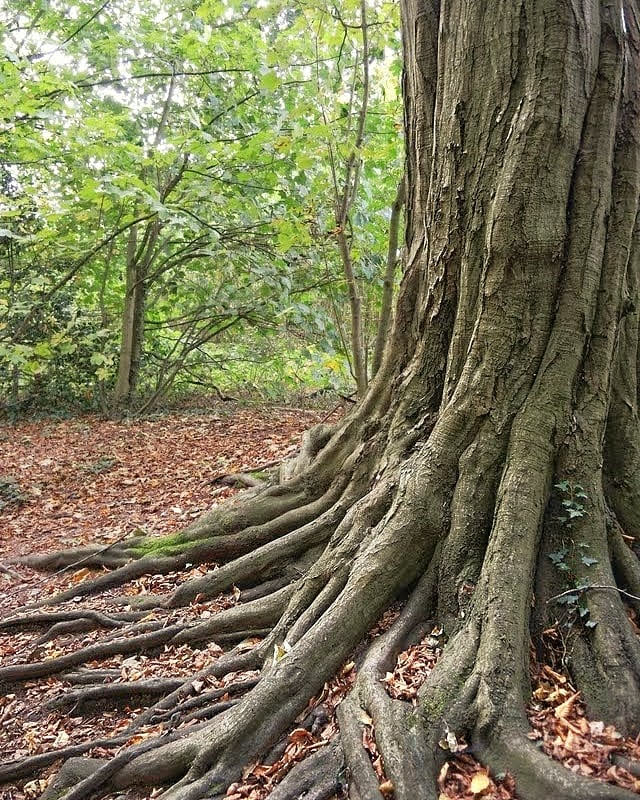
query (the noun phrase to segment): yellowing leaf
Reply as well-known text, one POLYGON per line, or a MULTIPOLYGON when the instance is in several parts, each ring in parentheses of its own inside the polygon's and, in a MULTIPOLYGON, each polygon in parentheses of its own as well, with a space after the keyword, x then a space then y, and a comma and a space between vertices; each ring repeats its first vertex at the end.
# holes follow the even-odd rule
POLYGON ((362 724, 372 726, 373 722, 372 718, 369 716, 365 710, 360 708, 357 712, 357 718, 362 724))
POLYGON ((90 573, 90 568, 82 568, 74 573, 71 577, 72 583, 78 583, 84 580, 90 573))
POLYGON ((575 702, 581 693, 577 692, 572 695, 565 701, 561 704, 557 706, 554 713, 557 718, 562 719, 566 719, 571 713, 573 709, 575 702))
POLYGON ((491 784, 490 778, 486 772, 478 772, 473 777, 470 784, 470 789, 473 794, 478 795, 482 794, 490 788, 491 784))

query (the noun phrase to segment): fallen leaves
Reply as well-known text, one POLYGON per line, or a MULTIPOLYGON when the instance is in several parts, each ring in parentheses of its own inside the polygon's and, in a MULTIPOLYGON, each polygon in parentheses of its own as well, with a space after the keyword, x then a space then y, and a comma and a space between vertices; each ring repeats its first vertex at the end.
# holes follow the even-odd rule
MULTIPOLYGON (((296 446, 301 432, 315 419, 312 414, 238 411, 226 419, 175 415, 130 426, 91 418, 59 423, 26 423, 12 429, 12 451, 0 452, 0 472, 19 473, 25 501, 4 508, 9 533, 3 544, 7 555, 50 550, 99 538, 112 542, 125 532, 158 533, 175 529, 197 516, 220 494, 209 479, 222 471, 236 472, 282 456, 296 446)), ((543 751, 573 771, 640 793, 640 781, 615 762, 616 755, 639 761, 640 741, 627 738, 602 721, 587 719, 582 698, 560 668, 533 663, 534 690, 529 707, 532 739, 539 741, 543 751)), ((69 690, 58 678, 32 682, 0 699, 0 753, 8 760, 123 731, 140 710, 135 707, 83 716, 45 710, 45 701, 69 690)), ((357 673, 356 661, 349 661, 310 703, 269 763, 251 764, 240 781, 228 788, 227 800, 264 800, 293 766, 332 740, 337 734, 335 708, 352 688, 357 673)), ((447 730, 441 744, 449 756, 437 780, 441 800, 515 800, 515 781, 508 775, 493 775, 472 757, 462 736, 447 730)), ((156 655, 116 656, 87 667, 113 671, 108 680, 135 681, 152 677, 192 675, 219 657, 222 649, 215 643, 200 649, 166 646, 156 655)), ((401 654, 383 682, 391 698, 415 703, 442 650, 441 629, 437 629, 401 654)), ((103 637, 103 630, 77 637, 61 636, 33 650, 36 633, 19 632, 0 637, 0 650, 5 664, 26 660, 30 652, 46 660, 103 637)), ((185 580, 202 575, 210 566, 199 564, 176 574, 143 576, 117 593, 163 594, 185 580)), ((177 617, 206 619, 239 601, 238 589, 223 596, 170 613, 159 612, 158 620, 170 625, 177 617)), ((373 719, 362 711, 363 743, 370 755, 382 795, 391 800, 394 791, 376 744, 373 719)), ((47 785, 47 774, 8 794, 0 791, 0 800, 20 800, 38 797, 47 785)), ((194 696, 255 674, 231 674, 222 679, 192 680, 194 696)), ((96 573, 83 568, 48 581, 48 588, 78 585, 96 573)), ((400 603, 389 609, 369 633, 368 641, 388 630, 399 614, 400 603)), ((148 725, 137 731, 128 744, 140 742, 161 732, 161 725, 148 725)), ((24 603, 43 588, 27 584, 14 601, 24 603)), ((113 601, 108 591, 88 604, 109 610, 113 601)), ((251 636, 240 645, 249 650, 261 640, 251 636)), ((16 578, 0 572, 1 585, 12 585, 16 578)), ((112 756, 113 750, 95 749, 92 756, 112 756)), ((276 656, 285 657, 289 648, 284 642, 276 656)), ((221 494, 228 496, 233 490, 226 487, 221 494)))
POLYGON ((441 645, 438 636, 442 633, 441 629, 434 629, 431 634, 425 637, 416 645, 410 647, 399 654, 394 671, 386 674, 384 683, 389 695, 395 699, 408 700, 415 704, 419 689, 428 677, 435 665, 441 653, 441 645))
POLYGON ((465 753, 458 755, 443 765, 438 778, 439 800, 516 800, 515 785, 512 777, 507 774, 493 776, 469 754, 465 753))
POLYGON ((283 753, 278 759, 269 764, 260 763, 252 764, 244 770, 241 782, 237 782, 228 787, 226 797, 230 800, 264 800, 269 794, 276 784, 280 782, 295 764, 325 745, 328 741, 327 737, 315 735, 305 728, 297 728, 289 733, 283 753))
POLYGON ((150 533, 163 533, 178 529, 208 509, 214 500, 224 499, 236 490, 226 486, 221 492, 209 480, 221 472, 242 472, 257 465, 278 460, 297 449, 303 431, 322 418, 322 413, 295 409, 255 408, 204 414, 173 413, 158 418, 137 420, 134 424, 101 419, 94 414, 63 421, 29 421, 6 427, 6 436, 0 439, 0 475, 13 475, 20 488, 21 502, 8 505, 3 509, 5 535, 0 542, 0 555, 16 556, 98 541, 111 542, 140 528, 150 533))
POLYGON ((575 690, 567 676, 548 666, 533 663, 533 671, 536 687, 532 695, 528 711, 532 728, 529 737, 540 742, 544 752, 574 772, 640 793, 640 780, 612 761, 617 754, 633 760, 640 760, 640 744, 638 739, 625 738, 612 726, 598 720, 589 720, 580 693, 575 690))
MULTIPOLYGON (((0 474, 18 474, 22 501, 3 508, 6 535, 0 542, 0 550, 9 557, 98 541, 113 542, 127 535, 170 532, 185 525, 216 502, 235 493, 229 486, 220 491, 208 482, 221 471, 238 472, 268 461, 277 461, 298 448, 301 434, 323 415, 305 411, 261 408, 217 416, 174 414, 129 425, 89 416, 60 422, 26 422, 12 427, 0 446, 0 474)), ((122 732, 139 712, 137 699, 130 708, 103 711, 81 715, 46 708, 47 701, 73 688, 55 677, 29 683, 0 698, 0 758, 11 760, 103 736, 108 737, 122 732)), ((218 658, 222 651, 216 643, 200 648, 166 646, 155 655, 117 656, 86 665, 88 669, 110 670, 109 681, 134 681, 157 677, 188 677, 218 658)), ((62 655, 104 637, 104 630, 77 635, 63 635, 34 649, 34 643, 42 631, 17 631, 0 635, 0 649, 3 665, 62 655)), ((22 605, 45 594, 78 585, 97 573, 86 566, 57 576, 42 576, 20 565, 12 576, 0 571, 0 588, 8 589, 5 607, 22 605)), ((113 598, 125 594, 167 593, 186 580, 203 575, 212 565, 190 565, 183 572, 144 576, 119 589, 65 604, 64 608, 79 610, 85 604, 95 610, 114 611, 113 598)), ((207 618, 238 603, 239 590, 171 612, 154 612, 144 620, 168 623, 187 618, 207 618)), ((0 800, 22 800, 39 797, 55 768, 37 779, 0 793, 0 800)), ((254 672, 231 673, 223 679, 193 680, 193 695, 257 676, 254 672)), ((313 742, 298 734, 287 744, 286 759, 295 760, 327 741, 315 733, 313 742)), ((158 725, 142 727, 134 736, 136 742, 158 734, 158 725)), ((107 758, 118 751, 97 748, 90 755, 107 758)), ((342 690, 327 684, 327 701, 342 690)), ((253 648, 260 639, 252 637, 244 642, 245 649, 253 648)), ((329 716, 325 714, 327 736, 334 735, 329 716)), ((348 677, 335 679, 338 685, 348 684, 348 677)))
POLYGON ((79 583, 83 581, 87 577, 91 575, 91 570, 88 568, 82 568, 71 575, 70 579, 72 583, 79 583))
POLYGON ((475 795, 483 795, 491 788, 492 782, 487 772, 483 771, 478 771, 472 778, 470 784, 470 790, 475 795))

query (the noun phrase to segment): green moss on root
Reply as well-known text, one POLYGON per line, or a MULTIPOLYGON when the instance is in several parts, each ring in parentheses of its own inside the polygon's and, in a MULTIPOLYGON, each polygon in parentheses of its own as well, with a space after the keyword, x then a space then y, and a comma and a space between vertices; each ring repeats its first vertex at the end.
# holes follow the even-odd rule
POLYGON ((169 535, 142 540, 131 550, 136 556, 155 555, 177 555, 185 551, 185 540, 183 534, 169 534, 169 535))

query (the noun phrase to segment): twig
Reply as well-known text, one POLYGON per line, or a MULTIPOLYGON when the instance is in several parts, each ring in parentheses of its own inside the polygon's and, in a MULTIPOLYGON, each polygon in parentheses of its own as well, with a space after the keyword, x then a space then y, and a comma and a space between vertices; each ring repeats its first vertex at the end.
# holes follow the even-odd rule
POLYGON ((640 601, 640 596, 637 596, 615 586, 609 585, 588 585, 584 586, 578 587, 564 591, 548 599, 546 602, 549 603, 562 597, 572 594, 583 592, 589 590, 611 590, 616 591, 624 596, 636 601, 640 601))
POLYGON ((0 563, 0 573, 5 574, 12 578, 16 580, 20 580, 23 578, 20 574, 6 566, 0 563))

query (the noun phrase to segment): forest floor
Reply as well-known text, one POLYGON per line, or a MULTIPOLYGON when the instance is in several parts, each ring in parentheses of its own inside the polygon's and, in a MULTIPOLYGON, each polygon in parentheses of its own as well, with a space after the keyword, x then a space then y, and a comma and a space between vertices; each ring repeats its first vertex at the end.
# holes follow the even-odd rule
MULTIPOLYGON (((0 588, 3 617, 32 601, 78 584, 94 573, 80 564, 56 575, 42 575, 22 565, 6 567, 15 557, 98 541, 106 546, 133 533, 160 534, 177 530, 237 491, 216 482, 222 475, 255 469, 287 457, 296 451, 303 431, 324 418, 327 412, 284 408, 227 408, 209 413, 176 413, 130 423, 107 421, 91 415, 63 421, 43 420, 0 426, 0 588)), ((563 637, 561 629, 547 631, 543 663, 532 657, 531 735, 547 753, 573 770, 640 792, 640 781, 614 762, 617 754, 640 759, 640 739, 625 739, 610 726, 587 718, 579 693, 575 692, 563 667, 563 637)), ((60 677, 30 681, 0 699, 0 762, 10 761, 91 739, 118 735, 144 708, 78 708, 54 705, 74 688, 60 677)), ((229 800, 264 800, 290 767, 329 741, 337 732, 334 710, 354 682, 358 653, 309 705, 322 711, 311 726, 300 722, 266 763, 252 765, 228 793, 229 800)), ((214 643, 204 648, 165 646, 152 655, 115 656, 86 666, 104 671, 106 682, 134 681, 160 677, 187 678, 219 657, 223 649, 214 643)), ((517 797, 509 774, 492 776, 467 753, 467 745, 452 735, 440 744, 450 755, 439 776, 440 800, 511 799, 517 797)), ((385 677, 386 688, 393 697, 413 702, 440 654, 439 630, 399 655, 395 670, 385 677)), ((2 666, 58 656, 94 641, 105 634, 94 630, 83 637, 65 635, 38 643, 39 632, 22 631, 0 634, 0 662, 2 666)), ((206 571, 207 565, 195 565, 186 572, 140 578, 117 590, 118 596, 170 592, 177 584, 206 571)), ((169 619, 205 618, 238 602, 238 591, 182 609, 158 612, 169 619)), ((0 800, 24 800, 40 796, 59 765, 52 766, 36 777, 0 789, 0 800)), ((209 688, 229 690, 221 699, 235 700, 237 684, 251 682, 258 673, 229 674, 222 680, 193 681, 194 696, 209 688)), ((379 777, 382 796, 391 800, 394 794, 375 746, 375 732, 365 719, 364 741, 379 777)), ((84 602, 96 610, 111 611, 116 593, 108 591, 84 602)), ((161 733, 164 722, 139 727, 127 746, 161 733)), ((390 626, 398 609, 391 609, 368 635, 374 637, 390 626)), ((111 756, 117 748, 94 748, 90 756, 111 756)), ((139 798, 160 795, 158 789, 139 798)))

